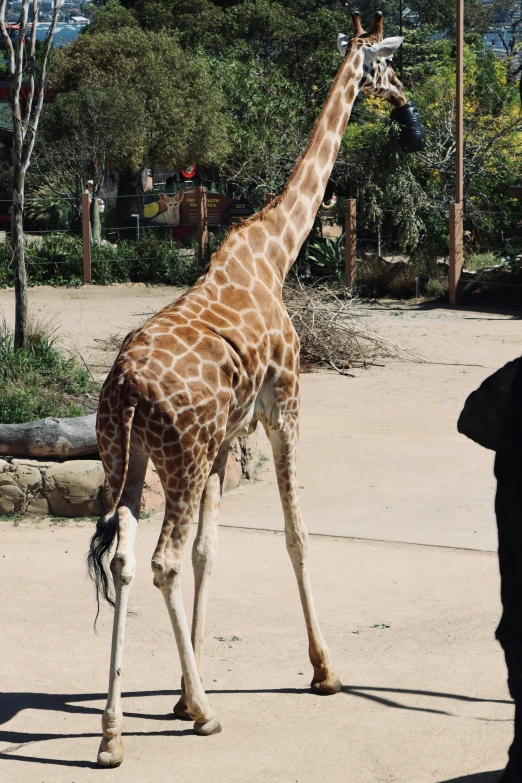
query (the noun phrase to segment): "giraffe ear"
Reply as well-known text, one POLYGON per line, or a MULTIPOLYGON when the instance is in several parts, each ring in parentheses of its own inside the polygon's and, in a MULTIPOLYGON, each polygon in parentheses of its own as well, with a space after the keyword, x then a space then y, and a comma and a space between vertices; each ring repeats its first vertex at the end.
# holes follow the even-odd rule
POLYGON ((383 41, 376 43, 369 47, 366 51, 371 60, 374 60, 378 58, 386 59, 390 59, 403 42, 404 38, 399 36, 384 39, 383 41))
POLYGON ((337 46, 342 57, 345 57, 346 53, 350 39, 347 35, 339 33, 337 39, 337 46))

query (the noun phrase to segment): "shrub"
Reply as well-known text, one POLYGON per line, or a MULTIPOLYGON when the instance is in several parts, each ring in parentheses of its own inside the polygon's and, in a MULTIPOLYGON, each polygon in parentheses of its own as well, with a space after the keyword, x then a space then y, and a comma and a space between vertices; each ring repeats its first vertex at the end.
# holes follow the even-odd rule
POLYGON ((498 265, 499 263, 499 258, 492 252, 484 252, 470 255, 466 268, 470 270, 477 270, 498 265))
POLYGON ((64 355, 59 349, 56 339, 48 328, 37 325, 31 327, 27 346, 23 349, 15 352, 13 334, 4 321, 0 326, 0 423, 20 423, 50 416, 82 416, 94 407, 85 394, 98 391, 86 368, 80 366, 74 357, 64 355))
POLYGON ((340 279, 344 270, 345 264, 345 252, 344 247, 345 235, 343 234, 334 240, 327 238, 322 242, 315 242, 310 244, 308 253, 312 274, 319 276, 330 277, 334 276, 340 279))
MULTIPOLYGON (((178 249, 171 238, 162 238, 151 232, 146 232, 136 241, 123 241, 116 243, 103 242, 92 246, 92 283, 103 285, 120 282, 140 282, 173 285, 188 285, 195 281, 202 270, 194 250, 178 249)), ((30 238, 26 245, 26 261, 29 285, 81 285, 83 280, 82 241, 80 237, 65 233, 52 233, 30 238)), ((8 238, 0 246, 0 286, 12 285, 12 272, 10 264, 12 252, 8 238)))

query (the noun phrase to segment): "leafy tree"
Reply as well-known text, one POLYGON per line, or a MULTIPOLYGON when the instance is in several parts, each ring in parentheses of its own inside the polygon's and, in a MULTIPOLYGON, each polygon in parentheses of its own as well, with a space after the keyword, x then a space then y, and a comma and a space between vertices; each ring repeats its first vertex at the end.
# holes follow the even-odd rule
MULTIPOLYGON (((87 90, 96 91, 110 91, 115 96, 119 91, 125 99, 115 101, 113 109, 104 101, 108 125, 114 132, 111 154, 107 156, 107 165, 119 167, 119 195, 143 193, 142 170, 158 163, 174 171, 196 160, 201 163, 221 162, 228 150, 226 122, 222 110, 222 95, 212 80, 205 57, 184 52, 176 41, 165 33, 146 32, 130 24, 114 31, 103 29, 83 35, 57 53, 53 65, 51 85, 57 95, 87 90), (121 144, 118 149, 117 129, 120 128, 121 144)), ((120 223, 128 223, 128 215, 140 206, 130 198, 117 201, 121 210, 120 223)), ((63 110, 67 104, 62 102, 59 109, 63 110)), ((80 102, 87 100, 85 91, 80 102)), ((97 138, 101 143, 101 134, 97 132, 97 138)))
POLYGON ((306 111, 306 100, 303 88, 287 78, 276 68, 265 69, 255 61, 245 63, 232 59, 216 59, 212 63, 213 74, 224 96, 229 128, 230 153, 219 166, 204 167, 201 173, 223 190, 232 183, 237 196, 250 198, 257 207, 263 207, 266 193, 280 191, 308 140, 312 113, 316 107, 309 107, 310 111, 306 111))
MULTIPOLYGON (((381 225, 384 237, 389 244, 408 250, 429 250, 432 254, 447 253, 447 224, 449 205, 454 199, 455 175, 455 65, 450 41, 437 42, 438 57, 423 68, 410 57, 408 69, 414 87, 415 100, 420 110, 427 135, 427 143, 424 152, 407 157, 398 150, 390 122, 380 102, 368 98, 360 122, 348 124, 336 169, 339 185, 358 197, 358 211, 381 225)), ((499 60, 480 43, 465 45, 464 184, 468 242, 488 241, 493 244, 505 244, 516 234, 517 206, 508 196, 509 184, 515 184, 521 177, 522 123, 516 86, 509 77, 509 63, 499 60)))
MULTIPOLYGON (((196 159, 203 162, 218 160, 227 152, 226 129, 222 114, 222 96, 213 83, 204 57, 190 55, 182 50, 175 40, 164 33, 149 33, 137 28, 125 27, 115 31, 103 31, 81 36, 57 53, 51 77, 52 88, 58 94, 82 89, 122 89, 130 102, 130 110, 122 114, 120 122, 135 121, 130 115, 139 108, 140 123, 142 131, 141 147, 143 151, 139 165, 143 166, 159 163, 169 168, 177 168, 196 159)), ((139 166, 134 155, 129 167, 139 166)))
MULTIPOLYGON (((100 189, 110 168, 140 170, 146 151, 143 130, 146 120, 146 111, 143 102, 135 102, 135 93, 115 87, 106 88, 86 88, 59 94, 49 106, 42 127, 38 158, 39 178, 28 197, 28 214, 36 220, 42 220, 48 224, 73 221, 80 216, 81 196, 88 179, 93 178, 93 197, 98 197, 100 189)), ((99 240, 98 212, 94 210, 93 232, 95 241, 99 240)))

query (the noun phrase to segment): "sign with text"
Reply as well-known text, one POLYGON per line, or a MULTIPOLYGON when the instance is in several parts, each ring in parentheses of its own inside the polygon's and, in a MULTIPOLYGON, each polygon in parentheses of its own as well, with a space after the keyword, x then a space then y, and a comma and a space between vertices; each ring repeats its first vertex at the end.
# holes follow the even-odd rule
MULTIPOLYGON (((207 200, 207 222, 209 227, 216 227, 220 225, 228 225, 238 221, 252 214, 253 210, 250 204, 243 200, 239 200, 220 194, 207 192, 206 196, 207 200)), ((180 207, 180 224, 197 226, 198 210, 198 195, 196 190, 186 190, 180 207)))
MULTIPOLYGON (((198 220, 198 192, 194 190, 181 190, 174 194, 167 195, 163 193, 146 195, 144 199, 143 214, 143 219, 146 224, 172 226, 197 226, 198 220)), ((207 193, 207 223, 209 227, 216 227, 220 225, 229 225, 251 215, 253 210, 250 204, 243 200, 238 200, 221 194, 207 193)))

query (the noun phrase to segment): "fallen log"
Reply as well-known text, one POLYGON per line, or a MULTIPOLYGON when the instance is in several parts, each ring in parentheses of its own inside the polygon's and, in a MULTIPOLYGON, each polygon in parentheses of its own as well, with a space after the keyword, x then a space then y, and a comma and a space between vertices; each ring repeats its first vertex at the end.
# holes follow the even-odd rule
POLYGON ((76 418, 47 418, 21 424, 0 424, 0 455, 16 457, 60 457, 58 458, 98 456, 98 449, 95 430, 96 413, 76 418))

